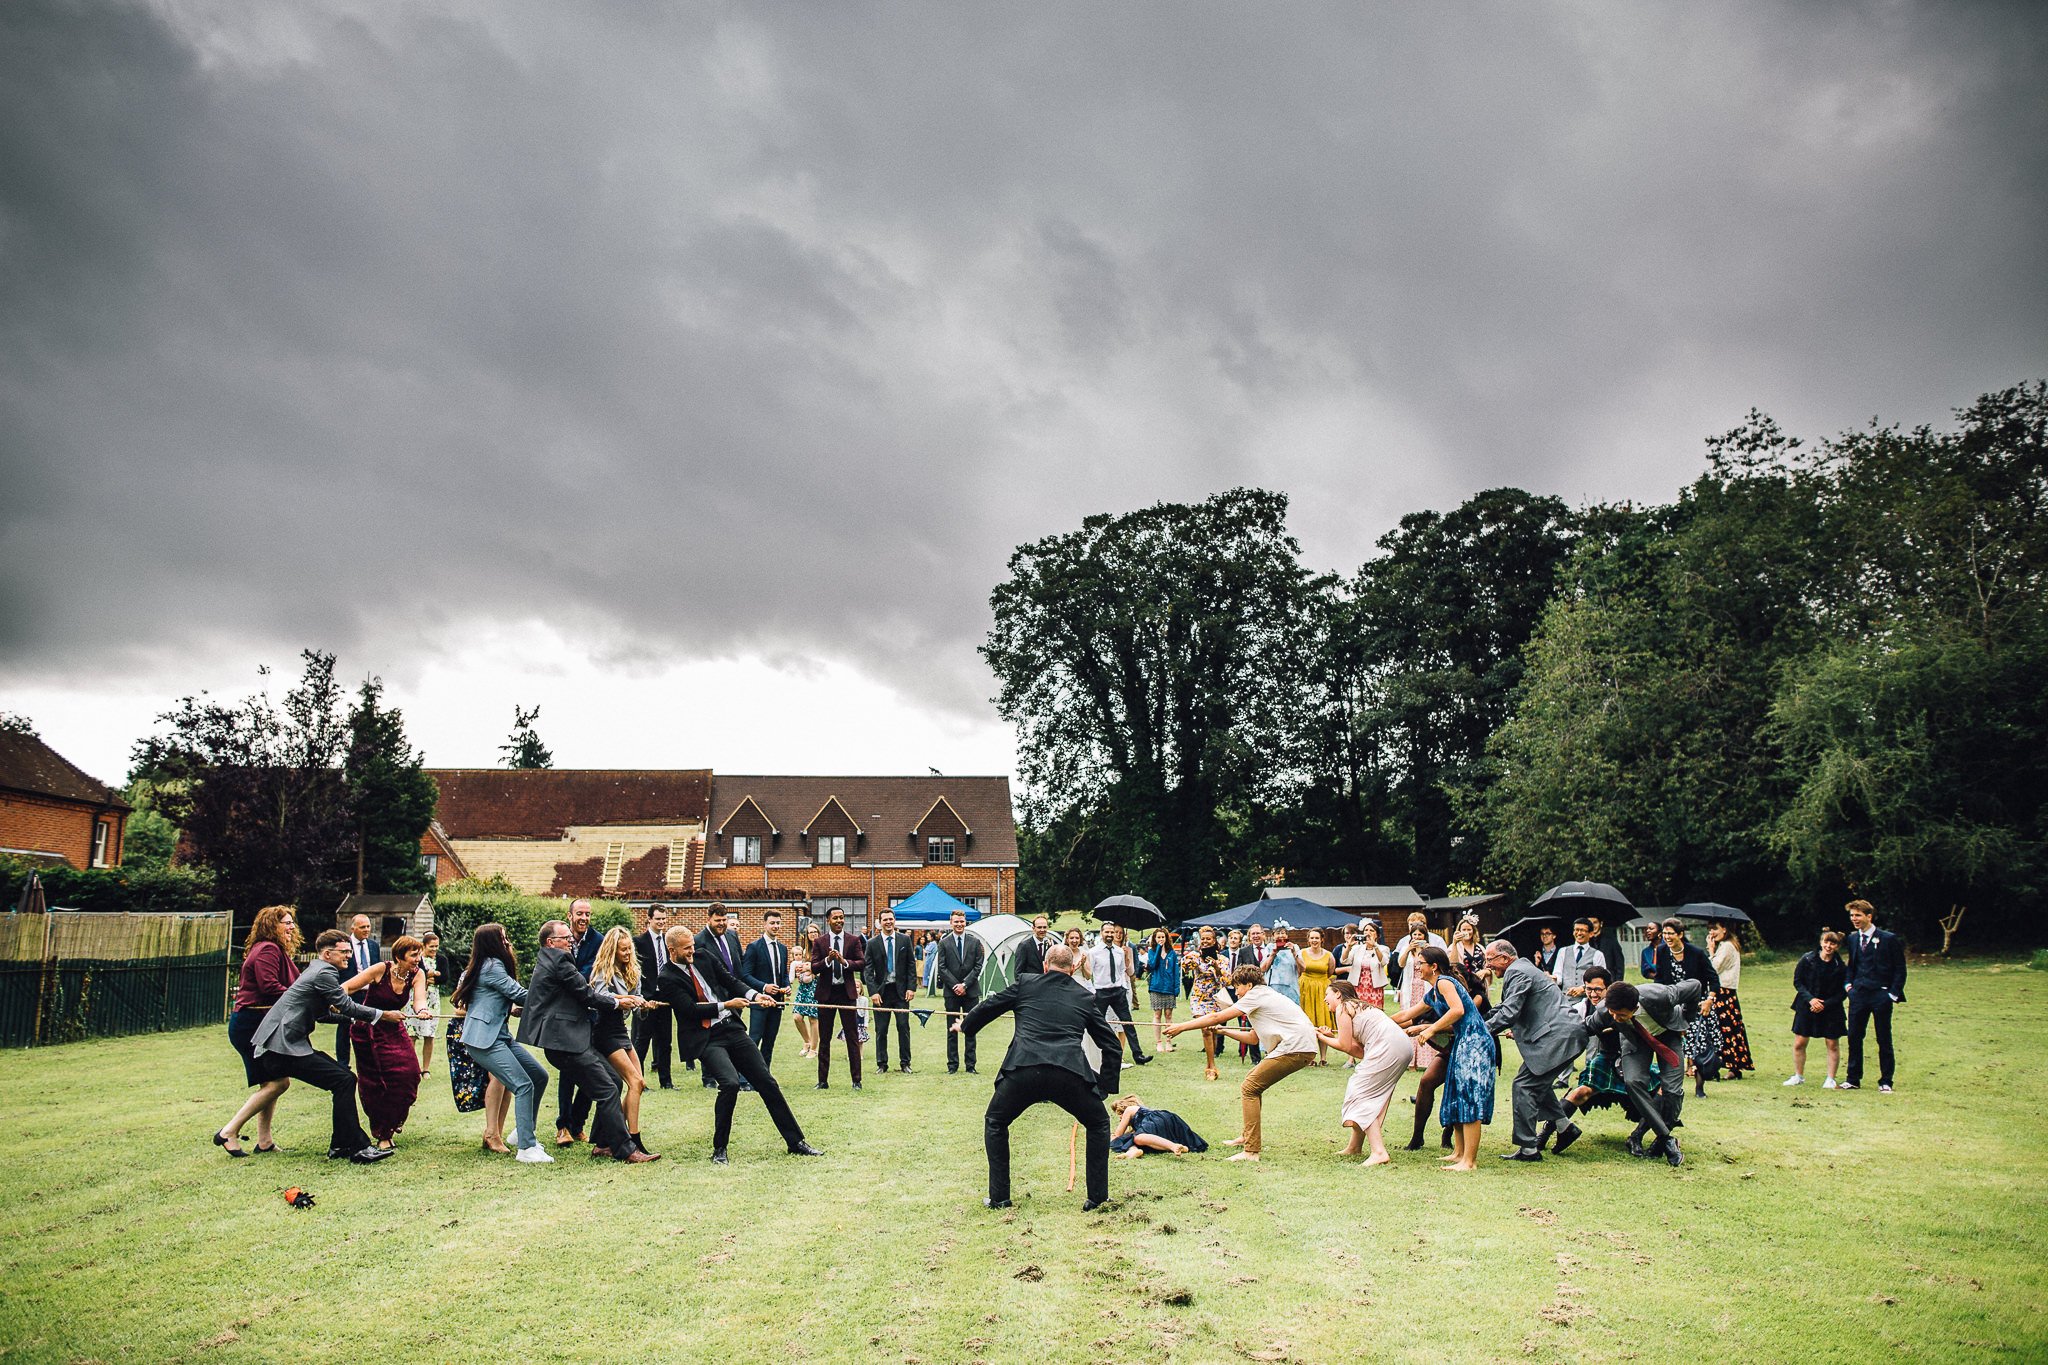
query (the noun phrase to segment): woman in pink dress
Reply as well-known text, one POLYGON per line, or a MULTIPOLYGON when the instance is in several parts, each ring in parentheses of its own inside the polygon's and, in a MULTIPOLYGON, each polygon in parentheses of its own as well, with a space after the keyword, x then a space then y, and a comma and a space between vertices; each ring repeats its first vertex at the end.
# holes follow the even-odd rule
POLYGON ((1352 1132, 1344 1154, 1355 1156, 1369 1143, 1371 1153, 1362 1164, 1372 1166, 1391 1163, 1383 1138, 1383 1124, 1394 1093, 1411 1060, 1411 1041, 1405 1030, 1378 1008, 1366 1006, 1351 983, 1339 980, 1329 986, 1326 998, 1336 1024, 1335 1030, 1319 1030, 1327 1044, 1356 1059, 1340 1108, 1340 1123, 1352 1132))
MULTIPOLYGON (((358 1095, 372 1137, 379 1147, 389 1150, 416 1100, 422 1070, 404 1023, 354 1023, 350 1025, 351 1048, 356 1061, 358 1095)), ((425 973, 419 968, 424 946, 418 938, 402 936, 392 944, 390 959, 375 964, 344 985, 351 994, 361 991, 363 1002, 379 1010, 400 1010, 417 1017, 427 1014, 425 973)))

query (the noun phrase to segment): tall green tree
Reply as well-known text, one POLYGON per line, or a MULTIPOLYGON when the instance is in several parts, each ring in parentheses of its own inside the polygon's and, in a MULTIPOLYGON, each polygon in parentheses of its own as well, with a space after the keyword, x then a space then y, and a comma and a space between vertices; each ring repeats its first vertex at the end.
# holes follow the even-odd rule
POLYGON ((422 756, 410 747, 399 710, 382 706, 382 684, 377 678, 365 679, 349 717, 350 742, 343 766, 355 832, 355 889, 375 894, 427 893, 434 884, 421 859, 420 839, 434 816, 437 800, 436 786, 423 770, 422 756))
POLYGON ((539 737, 534 725, 540 713, 539 705, 528 709, 515 704, 515 722, 507 742, 499 747, 503 757, 504 766, 514 769, 544 769, 553 767, 553 754, 539 737))
POLYGON ((1283 673, 1297 639, 1308 575, 1285 525, 1286 498, 1263 490, 1237 489, 1194 504, 1161 504, 1125 515, 1088 517, 1080 528, 1020 547, 1009 560, 1009 578, 991 594, 994 624, 982 651, 1000 683, 999 709, 1018 729, 1020 767, 1040 832, 1068 840, 1079 866, 1129 866, 1134 884, 1097 889, 1146 893, 1176 918, 1212 909, 1215 881, 1229 858, 1222 809, 1269 777, 1288 694, 1283 673), (1078 843, 1107 836, 1093 864, 1078 843))
POLYGON ((1972 927, 1999 935, 2036 922, 2048 859, 2048 687, 2048 437, 2048 385, 2033 383, 1985 395, 1960 414, 1956 430, 1873 428, 1835 441, 1825 539, 1842 564, 1829 604, 1830 637, 1794 670, 1773 715, 1797 788, 1771 833, 1792 869, 1829 894, 1866 893, 1924 936, 1950 904, 1971 906, 1972 927))

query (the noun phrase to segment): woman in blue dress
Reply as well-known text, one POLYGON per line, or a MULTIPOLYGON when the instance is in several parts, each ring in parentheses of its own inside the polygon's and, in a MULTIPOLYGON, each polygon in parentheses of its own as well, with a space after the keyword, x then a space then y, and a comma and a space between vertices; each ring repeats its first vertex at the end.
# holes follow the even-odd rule
POLYGON ((1441 1094, 1439 1121, 1448 1130, 1454 1130, 1453 1152, 1444 1170, 1475 1171, 1481 1127, 1492 1119, 1495 1084, 1495 1055, 1491 1036, 1470 994, 1451 968, 1451 959, 1444 950, 1429 944, 1411 955, 1410 969, 1417 971, 1424 985, 1422 1001, 1394 1018, 1412 1036, 1438 1047, 1437 1038, 1448 1041, 1445 1077, 1441 1094))
POLYGON ((1209 1145, 1180 1116, 1168 1110, 1143 1107, 1137 1095, 1125 1095, 1111 1106, 1117 1117, 1111 1141, 1111 1149, 1133 1160, 1149 1151, 1179 1155, 1190 1151, 1205 1152, 1209 1145))

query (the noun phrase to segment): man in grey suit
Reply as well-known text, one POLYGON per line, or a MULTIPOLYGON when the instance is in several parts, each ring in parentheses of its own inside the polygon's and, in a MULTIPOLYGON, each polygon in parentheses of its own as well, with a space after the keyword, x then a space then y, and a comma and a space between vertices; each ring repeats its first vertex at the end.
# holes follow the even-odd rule
POLYGON ((1502 980, 1501 996, 1486 1023, 1497 1040, 1511 1029, 1522 1061, 1513 1083, 1512 1151, 1502 1155, 1507 1160, 1534 1162, 1542 1160, 1542 1146, 1555 1133, 1558 1153, 1562 1153, 1581 1133, 1565 1114, 1554 1089, 1556 1079, 1585 1048, 1585 1024, 1570 1013, 1558 983, 1505 940, 1495 940, 1485 948, 1485 965, 1502 980))
POLYGON ((341 1015, 345 1033, 348 1020, 401 1022, 400 1011, 381 1011, 350 999, 343 991, 344 971, 352 962, 351 938, 339 930, 329 929, 315 939, 316 958, 276 1002, 254 1034, 251 1045, 259 1072, 266 1080, 294 1079, 331 1093, 332 1129, 328 1157, 369 1164, 393 1155, 374 1146, 362 1128, 356 1102, 356 1077, 344 1064, 313 1048, 310 1040, 314 1026, 332 1014, 341 1015))
POLYGON ((628 1133, 619 1102, 619 1085, 610 1065, 592 1046, 591 1011, 633 1009, 644 1003, 639 997, 615 997, 592 987, 571 956, 576 941, 567 923, 551 920, 542 927, 540 946, 517 1034, 518 1043, 540 1047, 567 1084, 572 1080, 590 1096, 593 1105, 592 1154, 635 1163, 654 1161, 659 1157, 639 1149, 628 1133))
POLYGON ((1588 1033, 1598 1039, 1626 1090, 1639 1121, 1629 1140, 1630 1153, 1642 1159, 1662 1155, 1673 1168, 1680 1165, 1683 1157, 1671 1126, 1680 1118, 1684 1095, 1684 1061, 1682 1049, 1685 1032, 1703 1006, 1705 988, 1699 980, 1690 978, 1672 985, 1617 982, 1608 988, 1602 1007, 1587 1020, 1588 1033), (1654 1059, 1658 1066, 1657 1091, 1650 1090, 1649 1068, 1654 1059), (1658 1139, 1646 1150, 1642 1145, 1643 1133, 1654 1130, 1658 1139))

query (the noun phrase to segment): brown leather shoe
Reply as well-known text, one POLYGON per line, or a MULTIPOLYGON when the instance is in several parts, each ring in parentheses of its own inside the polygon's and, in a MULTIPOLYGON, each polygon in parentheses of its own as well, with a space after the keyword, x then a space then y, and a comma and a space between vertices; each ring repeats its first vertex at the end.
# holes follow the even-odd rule
POLYGON ((624 1159, 627 1163, 639 1164, 657 1161, 661 1159, 659 1155, 643 1151, 636 1151, 624 1159))
POLYGON ((593 1159, 610 1159, 613 1155, 612 1149, 605 1146, 592 1146, 590 1154, 593 1159))

